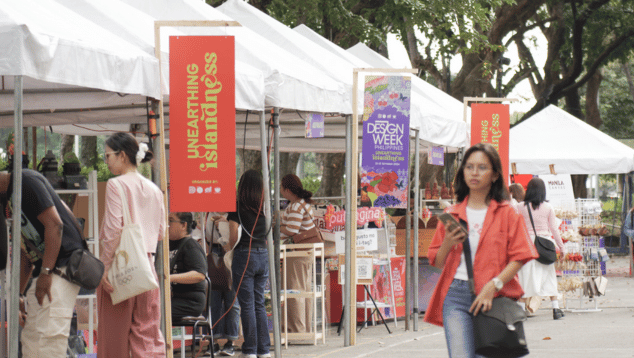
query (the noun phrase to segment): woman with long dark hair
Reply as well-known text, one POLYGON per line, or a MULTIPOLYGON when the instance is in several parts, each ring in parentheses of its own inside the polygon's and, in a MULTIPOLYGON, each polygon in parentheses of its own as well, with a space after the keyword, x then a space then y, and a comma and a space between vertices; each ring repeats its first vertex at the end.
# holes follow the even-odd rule
POLYGON ((467 236, 460 226, 448 232, 443 224, 439 223, 429 248, 428 255, 431 265, 443 270, 426 311, 425 321, 444 327, 447 344, 450 357, 475 357, 475 347, 473 317, 479 313, 488 311, 492 305, 493 297, 504 296, 517 300, 522 296, 523 292, 515 276, 524 263, 538 256, 527 235, 522 218, 508 202, 509 195, 504 181, 502 166, 498 153, 492 145, 479 143, 468 149, 456 174, 454 185, 456 191, 457 203, 445 210, 459 220, 464 220, 468 225, 468 239, 473 265, 475 291, 477 295, 474 299, 470 290, 466 263, 463 251, 463 244, 467 236))
MULTIPOLYGON (((518 211, 524 218, 527 230, 533 242, 535 239, 535 231, 539 237, 545 238, 554 242, 562 253, 564 250, 564 245, 558 229, 559 221, 556 217, 553 208, 546 200, 546 188, 542 179, 535 177, 529 181, 523 203, 519 203, 516 207, 518 211), (534 231, 529 214, 530 209, 535 229, 534 231)), ((524 291, 524 295, 521 300, 521 304, 525 309, 525 302, 527 298, 535 296, 549 296, 550 298, 553 310, 553 319, 557 320, 564 316, 563 311, 559 308, 557 283, 555 267, 554 263, 547 265, 541 263, 536 260, 532 260, 522 267, 518 274, 519 281, 524 291)))
POLYGON ((232 287, 236 290, 241 309, 241 318, 244 340, 242 347, 243 356, 249 358, 259 358, 270 357, 270 341, 264 297, 264 291, 269 275, 269 264, 266 237, 267 231, 264 213, 263 192, 263 181, 262 176, 258 171, 248 170, 241 176, 238 189, 237 211, 228 214, 230 233, 229 243, 223 248, 228 252, 235 244, 238 239, 238 234, 241 230, 239 242, 235 247, 232 265, 232 287))
POLYGON ((145 143, 138 144, 135 138, 130 133, 115 133, 105 141, 105 162, 110 170, 116 177, 108 180, 105 196, 105 208, 100 235, 100 258, 105 266, 105 273, 97 292, 99 309, 98 346, 98 356, 106 358, 113 357, 164 357, 166 353, 164 339, 160 330, 160 302, 159 289, 150 290, 113 306, 110 295, 114 290, 107 277, 108 271, 112 264, 115 252, 120 242, 123 225, 123 199, 119 193, 117 182, 123 186, 132 222, 140 224, 149 263, 154 270, 154 257, 158 241, 163 239, 165 227, 165 210, 162 192, 156 185, 137 171, 138 164, 151 160, 153 156, 145 143))
MULTIPOLYGON (((314 228, 313 213, 311 205, 312 201, 312 192, 304 189, 301 180, 294 173, 283 176, 280 187, 281 195, 290 202, 281 217, 282 223, 280 229, 283 238, 290 237, 301 232, 314 228)), ((286 265, 287 288, 304 292, 311 291, 312 283, 310 273, 314 264, 310 257, 288 257, 286 265)), ((288 307, 288 331, 296 333, 311 332, 312 308, 312 298, 289 298, 287 303, 288 307)))

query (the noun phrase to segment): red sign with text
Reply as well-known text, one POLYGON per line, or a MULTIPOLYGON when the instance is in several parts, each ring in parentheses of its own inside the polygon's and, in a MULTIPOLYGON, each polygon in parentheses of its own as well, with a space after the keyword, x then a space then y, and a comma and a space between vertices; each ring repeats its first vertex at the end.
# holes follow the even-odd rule
POLYGON ((479 143, 488 143, 493 145, 497 150, 501 159, 505 182, 508 187, 509 169, 509 138, 510 124, 509 105, 505 104, 474 103, 471 107, 472 116, 471 125, 471 145, 479 143))
POLYGON ((191 211, 196 212, 231 212, 236 210, 235 145, 235 47, 234 36, 172 36, 170 40, 170 177, 170 211, 175 212, 191 211))

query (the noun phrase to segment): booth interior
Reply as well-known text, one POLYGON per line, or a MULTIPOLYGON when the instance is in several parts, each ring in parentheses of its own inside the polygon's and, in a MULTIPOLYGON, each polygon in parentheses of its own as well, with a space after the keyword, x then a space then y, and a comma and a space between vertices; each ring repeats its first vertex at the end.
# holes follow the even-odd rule
MULTIPOLYGON (((621 238, 621 243, 610 250, 605 241, 612 231, 610 220, 605 220, 602 214, 603 206, 598 197, 586 198, 574 198, 570 174, 581 174, 594 175, 610 173, 624 174, 627 179, 634 169, 634 150, 554 105, 550 105, 510 130, 509 172, 515 174, 514 179, 525 186, 532 176, 538 176, 545 181, 547 192, 547 198, 553 207, 556 215, 562 221, 559 229, 565 244, 567 254, 555 264, 562 276, 559 282, 559 290, 564 292, 564 297, 579 299, 579 303, 570 299, 565 302, 568 309, 598 310, 597 288, 605 290, 606 264, 609 258, 608 253, 628 253, 632 262, 631 241, 628 237, 621 238), (583 298, 594 297, 592 308, 582 304, 583 298), (535 138, 540 138, 539 145, 535 145, 535 138)), ((623 198, 631 198, 631 187, 624 185, 623 198)), ((623 214, 627 214, 627 209, 623 209, 623 214)))
MULTIPOLYGON (((193 0, 163 1, 160 6, 150 1, 114 1, 107 3, 91 0, 79 7, 66 0, 25 0, 20 2, 6 2, 2 28, 8 30, 0 38, 0 43, 20 51, 6 51, 1 59, 0 126, 9 127, 13 123, 19 134, 23 127, 46 127, 54 132, 78 135, 99 135, 131 130, 130 125, 156 139, 154 149, 162 155, 153 175, 157 182, 169 159, 169 137, 153 137, 169 127, 169 92, 167 36, 187 34, 232 35, 236 36, 236 145, 264 151, 269 133, 262 134, 270 108, 280 108, 279 124, 269 127, 279 131, 274 146, 280 150, 299 151, 346 152, 346 118, 351 112, 352 82, 348 79, 354 67, 393 67, 379 55, 363 50, 355 53, 327 45, 300 28, 288 35, 298 41, 302 36, 303 49, 318 48, 310 44, 321 42, 319 53, 297 55, 248 26, 230 29, 164 29, 158 61, 154 56, 154 21, 159 20, 231 20, 228 7, 223 12, 193 0), (326 113, 324 139, 305 139, 305 117, 310 113, 326 113), (327 56, 342 65, 338 73, 326 72, 325 66, 315 59, 327 56), (161 111, 165 112, 165 126, 156 133, 149 130, 161 111), (58 39, 49 43, 36 41, 29 31, 35 31, 39 37, 58 39), (276 52, 276 60, 258 54, 276 52), (51 13, 65 22, 51 21, 51 13), (25 39, 22 43, 13 43, 15 38, 25 39), (313 62, 303 61, 312 56, 313 62)), ((405 221, 395 215, 391 218, 378 208, 380 220, 362 224, 372 244, 363 253, 371 258, 366 275, 368 291, 360 284, 358 297, 364 303, 367 291, 383 306, 380 311, 387 319, 405 315, 405 291, 412 279, 405 276, 405 221)), ((442 146, 450 150, 466 145, 467 133, 459 102, 418 78, 413 77, 411 125, 421 142, 415 152, 426 151, 431 145, 442 146)), ((341 222, 327 230, 325 218, 330 207, 334 216, 339 216, 337 200, 329 200, 334 206, 315 207, 320 225, 326 232, 321 270, 328 270, 319 279, 325 282, 319 289, 322 293, 321 325, 339 322, 342 287, 339 283, 337 240, 341 241, 341 222)), ((78 188, 70 177, 57 187, 61 194, 78 195, 73 213, 86 219, 85 233, 91 240, 92 248, 98 256, 98 230, 103 212, 105 183, 98 183, 94 171, 85 182, 79 181, 78 188)), ((416 251, 421 259, 414 267, 421 275, 419 307, 424 310, 427 295, 433 290, 434 274, 425 263, 426 247, 435 224, 431 216, 418 220, 417 232, 421 245, 416 251)), ((94 352, 96 321, 94 295, 87 293, 82 308, 78 307, 80 326, 90 352, 94 352)), ((420 194, 419 208, 434 212, 444 205, 442 189, 426 189, 420 194)), ((6 287, 17 287, 14 275, 8 269, 2 281, 2 303, 16 296, 6 287)), ((10 351, 17 347, 17 341, 2 331, 3 347, 10 351)), ((362 308, 358 315, 360 321, 375 319, 377 314, 362 308)), ((227 6, 244 6, 239 1, 231 1, 227 6)), ((16 142, 16 151, 21 152, 21 140, 16 142)), ((251 11, 247 8, 237 8, 244 13, 251 11)))

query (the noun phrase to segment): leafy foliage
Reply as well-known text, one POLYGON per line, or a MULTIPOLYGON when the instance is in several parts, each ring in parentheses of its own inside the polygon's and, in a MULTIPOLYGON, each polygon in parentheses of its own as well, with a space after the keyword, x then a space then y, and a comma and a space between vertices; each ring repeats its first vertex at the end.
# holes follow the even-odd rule
POLYGON ((320 186, 321 182, 322 181, 318 178, 314 177, 306 177, 301 179, 302 184, 305 190, 307 190, 313 193, 313 194, 316 193, 320 186))

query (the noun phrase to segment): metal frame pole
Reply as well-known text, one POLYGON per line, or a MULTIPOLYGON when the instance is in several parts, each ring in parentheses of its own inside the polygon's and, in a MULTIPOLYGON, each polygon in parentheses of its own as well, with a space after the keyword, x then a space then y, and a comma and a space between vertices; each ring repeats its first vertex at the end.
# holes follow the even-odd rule
POLYGON ((419 249, 418 251, 419 243, 418 231, 419 209, 419 180, 420 158, 420 151, 419 147, 420 141, 418 129, 414 129, 415 137, 414 145, 415 151, 415 156, 414 154, 415 161, 413 174, 414 176, 414 209, 413 213, 415 233, 414 238, 414 243, 413 275, 413 330, 418 332, 418 321, 419 285, 419 249))
MULTIPOLYGON (((410 211, 411 209, 409 201, 409 197, 411 188, 411 179, 409 179, 407 187, 407 196, 408 198, 406 208, 406 228, 405 237, 406 253, 405 257, 406 265, 406 280, 405 289, 406 293, 405 322, 405 330, 411 330, 410 322, 412 309, 412 298, 411 275, 412 268, 411 251, 412 240, 411 238, 412 220, 410 211)), ((408 133, 408 140, 410 144, 408 154, 408 172, 411 167, 411 141, 408 133)))
MULTIPOLYGON (((281 218, 279 214, 280 204, 280 191, 279 189, 281 184, 280 173, 280 162, 279 139, 280 130, 279 125, 279 116, 280 112, 279 108, 275 107, 272 114, 273 120, 274 138, 273 136, 274 144, 274 185, 273 189, 274 197, 275 225, 274 230, 274 259, 277 264, 281 261, 280 254, 280 230, 281 218)), ((276 265, 275 270, 272 274, 276 275, 277 284, 276 288, 280 297, 281 293, 281 269, 280 265, 276 265)))
MULTIPOLYGON (((264 197, 264 208, 266 227, 270 227, 271 223, 271 217, 269 175, 269 164, 267 158, 267 138, 264 112, 261 112, 260 127, 262 158, 262 162, 264 197)), ((269 275, 270 281, 274 335, 274 357, 281 358, 281 346, 280 339, 281 335, 280 326, 279 300, 278 291, 273 288, 277 287, 277 279, 274 274, 269 275)), ((270 273, 273 273, 279 268, 279 261, 275 261, 273 235, 269 229, 267 236, 267 245, 269 260, 269 267, 270 273)))
POLYGON ((23 140, 22 136, 23 118, 23 77, 19 75, 14 77, 14 145, 13 168, 12 216, 11 253, 11 281, 9 293, 10 297, 9 332, 9 358, 18 358, 19 308, 20 279, 21 225, 22 181, 22 156, 23 140))
MULTIPOLYGON (((344 285, 344 300, 342 304, 342 308, 344 311, 342 326, 344 327, 344 346, 350 346, 350 336, 347 332, 355 327, 349 327, 351 312, 352 307, 346 307, 350 301, 350 264, 349 255, 346 255, 345 264, 346 265, 344 285)), ((353 125, 352 116, 349 115, 345 117, 346 119, 346 137, 345 170, 346 178, 350 178, 352 174, 352 157, 353 153, 352 148, 352 127, 353 125)), ((350 180, 346 180, 345 201, 346 216, 345 235, 345 248, 346 254, 349 250, 351 237, 350 218, 350 208, 352 204, 352 198, 350 186, 350 180)))

